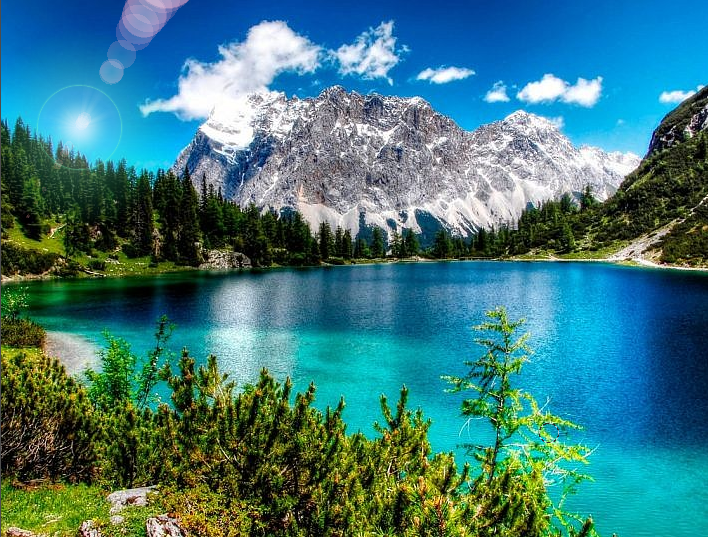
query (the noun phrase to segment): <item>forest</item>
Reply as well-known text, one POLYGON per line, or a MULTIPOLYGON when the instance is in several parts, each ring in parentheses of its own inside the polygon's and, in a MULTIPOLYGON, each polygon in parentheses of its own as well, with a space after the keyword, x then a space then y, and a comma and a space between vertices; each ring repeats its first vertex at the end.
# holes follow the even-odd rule
POLYGON ((548 200, 526 208, 518 221, 489 229, 479 228, 466 239, 441 227, 430 244, 420 244, 421 238, 410 229, 388 231, 374 226, 361 228, 358 234, 323 222, 313 231, 299 212, 263 210, 253 205, 243 208, 230 201, 201 178, 192 178, 186 168, 179 177, 171 171, 138 171, 124 160, 90 163, 82 154, 36 134, 19 118, 11 131, 6 120, 2 122, 2 230, 3 275, 52 272, 60 276, 75 275, 82 270, 100 274, 108 263, 116 263, 118 251, 128 258, 148 258, 151 268, 169 262, 174 266, 195 267, 203 263, 205 250, 222 249, 245 253, 254 267, 341 264, 371 259, 425 257, 435 259, 500 258, 547 254, 569 257, 598 257, 664 225, 675 224, 660 244, 663 263, 703 264, 708 260, 708 197, 707 133, 700 133, 682 144, 649 156, 608 201, 599 204, 589 187, 577 195, 565 194, 558 200, 548 200), (57 232, 62 235, 62 251, 45 252, 31 244, 57 232), (22 244, 9 240, 8 231, 17 225, 27 240, 22 244))

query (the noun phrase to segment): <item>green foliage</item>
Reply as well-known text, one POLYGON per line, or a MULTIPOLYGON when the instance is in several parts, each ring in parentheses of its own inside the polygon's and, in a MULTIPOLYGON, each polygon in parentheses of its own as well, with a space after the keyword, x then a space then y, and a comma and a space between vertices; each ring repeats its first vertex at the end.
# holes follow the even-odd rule
POLYGON ((30 486, 9 483, 3 479, 2 488, 3 505, 2 510, 4 528, 13 526, 28 530, 38 535, 51 535, 55 537, 75 537, 82 521, 91 520, 105 537, 145 537, 145 519, 164 513, 165 509, 160 497, 145 507, 132 506, 120 513, 126 520, 116 527, 110 523, 110 505, 105 499, 109 492, 95 485, 55 483, 30 486))
POLYGON ((46 332, 42 326, 30 319, 22 318, 11 319, 3 317, 1 322, 2 342, 4 346, 20 348, 33 347, 42 347, 45 341, 46 336, 46 332))
POLYGON ((19 245, 3 239, 2 244, 2 274, 5 275, 43 274, 51 270, 55 265, 59 257, 57 254, 49 252, 42 252, 38 250, 25 248, 19 245))
POLYGON ((21 314, 28 308, 27 287, 11 288, 5 287, 2 291, 2 318, 1 323, 2 341, 5 346, 21 348, 26 347, 42 347, 45 341, 46 333, 43 327, 28 318, 21 318, 21 314))
POLYGON ((67 375, 62 365, 55 359, 46 357, 43 353, 3 348, 2 353, 2 470, 4 476, 14 475, 23 480, 46 478, 89 481, 94 477, 101 438, 101 431, 95 412, 83 388, 67 375))
POLYGON ((131 350, 130 344, 124 339, 116 337, 105 331, 104 336, 108 347, 99 351, 100 372, 88 368, 85 372, 85 377, 89 384, 88 395, 95 406, 104 412, 126 407, 129 402, 139 410, 145 409, 155 398, 152 393, 159 379, 158 373, 166 357, 166 345, 173 329, 167 317, 163 315, 158 321, 155 336, 155 348, 149 352, 147 358, 142 362, 131 350))
POLYGON ((486 350, 479 359, 464 362, 470 369, 464 377, 448 376, 442 377, 452 385, 452 392, 472 392, 473 397, 463 400, 461 413, 471 421, 481 419, 489 424, 493 437, 492 445, 467 444, 468 451, 480 464, 480 472, 473 486, 473 491, 483 490, 482 497, 490 500, 491 517, 495 522, 495 530, 503 527, 511 535, 543 534, 549 530, 549 510, 563 526, 569 525, 569 515, 562 510, 565 494, 574 492, 576 485, 588 477, 577 472, 570 464, 586 463, 590 450, 581 445, 568 445, 553 437, 550 430, 566 433, 578 426, 551 413, 538 405, 533 396, 512 384, 528 360, 528 334, 516 335, 525 320, 510 321, 504 307, 486 313, 490 320, 476 327, 484 336, 475 341, 486 350), (552 504, 545 492, 545 484, 557 483, 563 486, 563 495, 557 506, 552 504), (495 514, 497 510, 505 516, 495 514))
MULTIPOLYGON (((457 471, 453 454, 433 453, 427 436, 430 424, 421 411, 408 409, 408 390, 403 386, 397 403, 391 407, 384 395, 381 399, 382 422, 375 424, 373 439, 360 433, 348 434, 343 420, 344 402, 322 412, 314 408, 315 386, 295 395, 289 378, 280 384, 264 370, 256 383, 239 389, 220 371, 213 355, 199 368, 185 348, 175 371, 163 357, 171 327, 165 317, 157 323, 155 347, 141 363, 124 340, 107 336, 108 348, 102 353, 102 372, 91 374, 90 397, 66 375, 58 364, 40 356, 35 366, 26 356, 14 356, 9 365, 3 349, 3 447, 7 434, 24 434, 23 443, 8 437, 12 446, 30 445, 29 454, 38 453, 31 442, 42 441, 45 450, 72 442, 72 462, 44 454, 40 465, 21 449, 6 453, 12 463, 3 466, 22 478, 37 474, 87 480, 96 477, 92 471, 100 467, 100 479, 111 488, 155 484, 167 489, 164 503, 194 535, 376 535, 427 536, 557 535, 551 524, 552 516, 568 521, 561 505, 553 506, 545 489, 551 479, 575 484, 580 476, 562 466, 564 461, 584 462, 584 453, 579 447, 549 442, 548 424, 563 430, 574 426, 538 407, 530 396, 512 386, 511 378, 524 364, 525 339, 513 339, 520 322, 511 323, 501 310, 490 313, 492 321, 482 326, 492 335, 487 340, 487 351, 467 378, 452 379, 460 389, 472 388, 479 397, 465 401, 466 412, 498 424, 498 444, 473 450, 481 463, 457 471), (162 378, 171 394, 170 404, 150 405, 153 386, 162 378), (30 422, 5 423, 20 413, 30 414, 30 422), (41 465, 53 459, 60 470, 47 470, 41 465), (50 418, 36 419, 42 412, 50 418), (48 430, 55 436, 47 442, 48 430)), ((566 533, 576 535, 572 525, 566 533)))
POLYGON ((9 320, 14 321, 18 319, 20 315, 20 313, 27 309, 29 305, 28 300, 27 287, 11 288, 5 287, 1 295, 1 313, 3 318, 9 320))
POLYGON ((96 520, 102 517, 108 519, 109 506, 105 500, 106 493, 100 488, 83 484, 69 485, 54 485, 32 488, 13 486, 4 478, 2 485, 2 505, 3 528, 14 526, 40 534, 68 537, 74 537, 81 523, 85 520, 96 520))

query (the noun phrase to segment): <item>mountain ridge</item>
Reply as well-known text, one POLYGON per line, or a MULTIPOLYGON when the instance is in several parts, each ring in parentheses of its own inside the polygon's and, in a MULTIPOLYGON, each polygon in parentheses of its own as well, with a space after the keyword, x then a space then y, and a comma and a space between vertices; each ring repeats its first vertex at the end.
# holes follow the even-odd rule
POLYGON ((523 111, 514 112, 502 120, 484 125, 473 131, 464 131, 450 118, 438 113, 422 98, 385 97, 377 94, 364 96, 334 85, 312 99, 287 98, 281 93, 250 95, 232 107, 216 107, 188 146, 181 152, 172 170, 181 173, 187 166, 196 184, 205 181, 242 206, 252 203, 263 209, 300 210, 313 228, 322 221, 348 228, 356 235, 363 226, 377 226, 391 232, 408 228, 425 236, 440 226, 464 237, 481 228, 516 222, 525 206, 569 192, 578 193, 590 184, 599 200, 608 198, 640 160, 636 155, 605 152, 597 148, 575 147, 549 120, 523 111))

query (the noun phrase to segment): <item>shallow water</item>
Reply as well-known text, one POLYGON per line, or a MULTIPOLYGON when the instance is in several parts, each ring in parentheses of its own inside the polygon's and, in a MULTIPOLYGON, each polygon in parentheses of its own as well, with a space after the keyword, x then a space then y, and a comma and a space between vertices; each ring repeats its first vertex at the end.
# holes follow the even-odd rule
POLYGON ((708 416, 708 275, 586 263, 453 262, 364 266, 222 274, 206 273, 167 275, 159 278, 41 282, 30 284, 32 315, 51 330, 80 335, 99 345, 104 327, 133 343, 135 349, 143 353, 151 346, 155 320, 165 312, 177 325, 170 347, 177 350, 186 345, 200 361, 211 351, 238 382, 253 381, 263 366, 280 378, 290 375, 301 390, 313 379, 318 387, 318 406, 335 405, 341 395, 346 399, 345 417, 350 429, 372 433, 371 423, 380 417, 378 398, 384 392, 394 401, 402 383, 410 387, 410 401, 434 421, 429 434, 436 450, 453 450, 466 436, 459 413, 460 398, 445 394, 440 374, 464 372, 462 361, 479 355, 470 326, 480 323, 486 310, 505 304, 512 318, 525 316, 535 352, 521 382, 542 402, 549 398, 551 410, 586 427, 576 439, 596 448, 587 471, 595 477, 595 483, 584 484, 568 506, 593 516, 604 535, 635 536, 708 534, 708 416))

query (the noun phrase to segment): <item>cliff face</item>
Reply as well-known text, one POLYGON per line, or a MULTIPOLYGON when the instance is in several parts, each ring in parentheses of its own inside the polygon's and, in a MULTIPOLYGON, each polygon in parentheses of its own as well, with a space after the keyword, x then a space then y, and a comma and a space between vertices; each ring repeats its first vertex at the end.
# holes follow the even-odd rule
POLYGON ((708 85, 681 104, 664 118, 653 134, 647 153, 647 157, 659 151, 666 149, 689 139, 701 131, 708 130, 708 85))
POLYGON ((596 148, 576 148, 549 120, 520 111, 472 132, 464 131, 452 120, 434 111, 424 99, 358 95, 335 85, 313 99, 287 99, 281 94, 252 95, 238 110, 215 110, 177 160, 173 169, 179 174, 187 165, 197 185, 205 175, 208 182, 241 205, 253 203, 263 208, 300 210, 313 228, 323 221, 348 228, 357 233, 361 225, 375 225, 390 231, 406 228, 425 233, 442 226, 463 236, 480 227, 515 221, 527 204, 559 196, 565 192, 580 192, 589 184, 599 199, 608 198, 640 160, 632 154, 606 153, 596 148))

